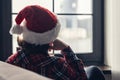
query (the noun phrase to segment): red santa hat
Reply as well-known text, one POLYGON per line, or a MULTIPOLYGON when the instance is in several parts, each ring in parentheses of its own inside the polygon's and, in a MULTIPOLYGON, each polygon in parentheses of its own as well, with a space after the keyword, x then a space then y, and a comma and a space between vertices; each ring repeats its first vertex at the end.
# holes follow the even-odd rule
POLYGON ((30 5, 32 6, 28 6, 22 9, 18 14, 15 20, 16 22, 16 23, 10 30, 10 34, 13 34, 11 35, 16 34, 21 35, 22 33, 23 40, 29 43, 39 45, 46 44, 51 42, 55 40, 58 35, 60 29, 60 25, 58 20, 57 18, 52 12, 47 9, 37 5, 30 5), (24 23, 23 26, 21 25, 22 21, 24 23))

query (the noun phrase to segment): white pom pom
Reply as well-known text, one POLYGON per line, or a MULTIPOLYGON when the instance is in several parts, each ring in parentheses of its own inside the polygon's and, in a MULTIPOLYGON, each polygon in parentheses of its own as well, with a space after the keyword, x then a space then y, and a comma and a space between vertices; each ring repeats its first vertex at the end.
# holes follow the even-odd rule
POLYGON ((11 27, 10 32, 10 34, 21 34, 23 31, 23 27, 19 25, 13 25, 15 26, 11 27))

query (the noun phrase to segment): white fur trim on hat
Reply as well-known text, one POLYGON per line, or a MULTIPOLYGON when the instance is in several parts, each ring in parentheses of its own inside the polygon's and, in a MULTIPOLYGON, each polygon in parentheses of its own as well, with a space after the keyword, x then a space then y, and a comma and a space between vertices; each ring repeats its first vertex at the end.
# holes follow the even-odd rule
POLYGON ((49 43, 55 40, 58 35, 58 34, 60 30, 60 24, 61 23, 57 22, 56 27, 51 30, 48 31, 43 33, 37 33, 29 30, 25 27, 23 27, 23 31, 22 36, 23 34, 23 40, 24 40, 29 43, 37 45, 40 45, 49 43))
POLYGON ((21 34, 23 31, 23 27, 20 25, 16 25, 12 26, 10 30, 10 34, 21 34))

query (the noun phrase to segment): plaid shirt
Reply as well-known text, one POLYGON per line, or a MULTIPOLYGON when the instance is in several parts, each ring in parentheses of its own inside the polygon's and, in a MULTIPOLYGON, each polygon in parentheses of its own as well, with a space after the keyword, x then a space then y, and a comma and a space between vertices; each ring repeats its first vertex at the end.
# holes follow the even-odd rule
POLYGON ((42 75, 50 78, 56 80, 87 80, 87 78, 84 68, 84 66, 81 60, 77 58, 77 57, 73 52, 70 47, 69 47, 65 49, 60 52, 62 53, 63 57, 59 57, 46 55, 40 54, 30 54, 28 55, 21 51, 19 51, 15 54, 11 55, 7 60, 6 62, 14 65, 19 66, 26 69, 30 70, 42 75))

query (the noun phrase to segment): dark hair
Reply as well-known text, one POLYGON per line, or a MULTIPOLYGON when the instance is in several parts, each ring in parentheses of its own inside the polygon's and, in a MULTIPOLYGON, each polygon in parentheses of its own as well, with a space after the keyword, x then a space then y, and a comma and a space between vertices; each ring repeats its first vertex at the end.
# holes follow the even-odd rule
POLYGON ((22 49, 25 53, 47 53, 47 52, 49 48, 49 44, 39 45, 32 44, 20 39, 18 36, 17 39, 18 44, 22 49))

